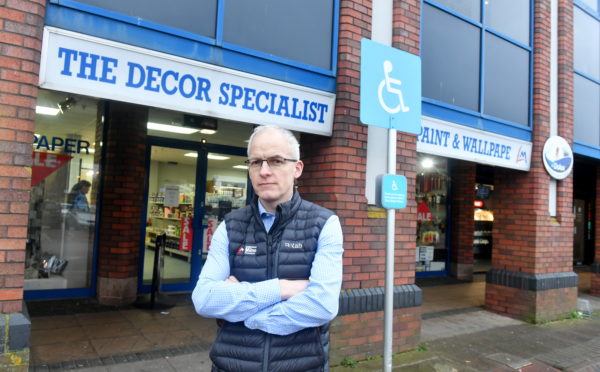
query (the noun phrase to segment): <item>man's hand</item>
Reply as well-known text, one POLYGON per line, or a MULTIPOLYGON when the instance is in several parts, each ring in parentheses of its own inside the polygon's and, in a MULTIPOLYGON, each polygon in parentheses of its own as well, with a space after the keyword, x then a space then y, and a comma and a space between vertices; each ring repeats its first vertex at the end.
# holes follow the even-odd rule
POLYGON ((300 293, 306 289, 309 282, 308 280, 290 280, 280 279, 279 281, 280 289, 280 293, 282 300, 287 300, 295 295, 300 293))
POLYGON ((235 283, 239 283, 239 280, 234 276, 230 276, 227 278, 223 280, 226 282, 235 283))

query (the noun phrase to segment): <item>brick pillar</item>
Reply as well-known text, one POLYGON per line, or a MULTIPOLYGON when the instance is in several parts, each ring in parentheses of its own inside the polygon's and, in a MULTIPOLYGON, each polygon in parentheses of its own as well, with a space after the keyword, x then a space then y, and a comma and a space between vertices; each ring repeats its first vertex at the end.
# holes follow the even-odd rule
POLYGON ((475 163, 460 161, 453 161, 451 174, 452 182, 452 234, 451 257, 451 275, 462 280, 472 280, 473 276, 473 262, 474 206, 474 187, 476 180, 476 167, 475 163))
POLYGON ((117 306, 133 303, 137 295, 138 261, 140 249, 140 227, 143 220, 142 211, 145 174, 147 107, 118 102, 107 102, 105 107, 106 145, 104 168, 104 183, 102 193, 103 198, 99 242, 99 252, 97 294, 99 303, 117 306))
POLYGON ((600 174, 600 166, 596 166, 596 197, 595 202, 594 235, 595 239, 594 244, 594 262, 592 266, 590 294, 600 296, 600 222, 600 174))
POLYGON ((23 294, 30 187, 31 183, 32 141, 35 128, 35 112, 42 34, 45 12, 45 2, 24 0, 0 0, 0 212, 0 370, 9 370, 27 368, 29 357, 29 348, 30 322, 24 311, 23 294))
MULTIPOLYGON (((535 0, 534 49, 533 146, 531 171, 521 172, 500 168, 496 168, 494 212, 494 240, 492 270, 488 272, 485 305, 487 309, 518 318, 536 322, 560 318, 575 310, 577 295, 577 276, 572 270, 573 237, 572 232, 574 217, 572 211, 572 176, 557 182, 557 215, 553 218, 548 211, 548 197, 550 177, 544 169, 541 153, 544 143, 550 134, 550 15, 550 0, 535 0)), ((572 101, 572 2, 559 0, 558 79, 558 134, 571 143, 573 130, 572 101)))
MULTIPOLYGON (((383 349, 383 309, 386 233, 385 212, 368 207, 365 192, 366 157, 368 128, 359 122, 360 58, 360 41, 363 37, 370 38, 371 22, 371 1, 341 0, 340 7, 339 51, 338 57, 337 96, 332 138, 328 138, 303 134, 301 139, 304 164, 304 173, 299 181, 299 190, 303 197, 335 211, 340 218, 344 233, 344 281, 338 317, 332 322, 330 345, 330 364, 338 364, 344 357, 363 359, 371 355, 380 354, 383 349)), ((395 286, 403 292, 395 304, 394 329, 394 353, 415 347, 419 339, 421 290, 414 285, 416 237, 416 204, 414 200, 416 169, 416 137, 412 135, 399 135, 397 144, 398 172, 408 178, 408 207, 396 214, 396 239, 395 286)), ((419 42, 419 22, 420 2, 414 1, 395 1, 394 24, 394 46, 418 54, 419 42)))

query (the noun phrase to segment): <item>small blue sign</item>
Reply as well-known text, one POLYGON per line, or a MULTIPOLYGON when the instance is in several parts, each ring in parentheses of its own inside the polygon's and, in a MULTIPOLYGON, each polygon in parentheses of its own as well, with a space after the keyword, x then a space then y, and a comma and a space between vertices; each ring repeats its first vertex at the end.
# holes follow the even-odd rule
POLYGON ((361 39, 361 46, 360 119, 364 124, 399 130, 405 132, 416 134, 421 133, 421 57, 366 39, 361 39))
POLYGON ((407 180, 405 176, 388 174, 386 175, 380 175, 378 180, 379 182, 378 188, 381 196, 377 198, 381 207, 388 209, 402 209, 406 207, 407 203, 407 180))

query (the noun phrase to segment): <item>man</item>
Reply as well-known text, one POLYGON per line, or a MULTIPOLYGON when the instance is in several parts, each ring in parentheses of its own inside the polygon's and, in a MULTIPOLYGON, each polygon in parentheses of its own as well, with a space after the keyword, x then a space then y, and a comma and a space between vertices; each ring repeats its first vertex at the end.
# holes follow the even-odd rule
POLYGON ((328 370, 328 324, 337 315, 342 276, 342 232, 338 217, 326 209, 301 199, 293 183, 302 174, 303 164, 299 157, 299 144, 291 132, 275 126, 260 126, 255 129, 248 143, 248 171, 256 196, 252 204, 228 214, 213 235, 208 256, 192 297, 197 313, 203 316, 221 319, 218 334, 210 353, 214 371, 240 372, 253 371, 271 371, 300 372, 328 370))

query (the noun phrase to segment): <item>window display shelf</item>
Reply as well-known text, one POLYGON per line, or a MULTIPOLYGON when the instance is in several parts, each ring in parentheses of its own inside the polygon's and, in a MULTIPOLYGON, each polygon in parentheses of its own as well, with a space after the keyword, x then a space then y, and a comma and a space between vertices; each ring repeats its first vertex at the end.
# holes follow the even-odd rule
POLYGON ((168 220, 181 221, 181 218, 172 218, 168 217, 154 216, 150 216, 151 218, 155 218, 164 220, 168 220))
MULTIPOLYGON (((188 258, 188 262, 189 262, 191 258, 191 254, 190 251, 183 251, 171 248, 164 248, 165 252, 168 252, 174 254, 180 255, 185 257, 188 258)), ((147 247, 154 249, 156 248, 155 244, 153 243, 146 243, 147 247)))
MULTIPOLYGON (((155 202, 151 201, 148 203, 153 204, 164 205, 164 202, 155 202)), ((191 205, 194 203, 180 203, 182 202, 178 203, 180 205, 191 205)))
MULTIPOLYGON (((173 254, 185 257, 187 259, 187 263, 191 261, 191 252, 178 249, 180 242, 180 236, 173 234, 166 234, 166 245, 164 251, 168 253, 172 256, 173 254)), ((157 236, 167 232, 161 229, 149 227, 146 231, 146 247, 148 248, 155 249, 156 247, 155 241, 157 236)))

